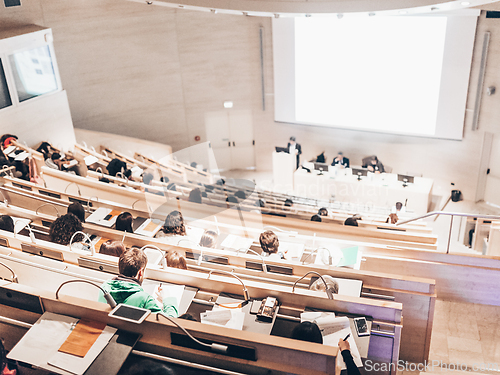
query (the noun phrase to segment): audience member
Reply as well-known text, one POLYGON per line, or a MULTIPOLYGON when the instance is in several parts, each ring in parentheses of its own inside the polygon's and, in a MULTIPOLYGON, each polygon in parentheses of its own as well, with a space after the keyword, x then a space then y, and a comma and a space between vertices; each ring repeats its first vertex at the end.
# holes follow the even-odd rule
POLYGON ((150 359, 142 359, 142 358, 133 364, 122 372, 121 370, 118 375, 176 375, 176 373, 169 367, 163 363, 158 361, 154 361, 150 359))
POLYGON ((287 198, 284 203, 284 206, 287 207, 292 207, 293 205, 293 201, 291 199, 287 198))
POLYGON ((187 269, 187 265, 186 260, 180 253, 175 250, 171 250, 167 252, 165 257, 166 261, 168 267, 183 269, 187 269))
POLYGON ((192 168, 196 168, 197 167, 197 163, 195 162, 191 162, 190 165, 192 168))
POLYGON ((132 228, 133 219, 132 215, 128 212, 123 212, 117 217, 115 225, 115 229, 119 231, 125 231, 123 232, 133 233, 133 226, 132 228))
POLYGON ((328 216, 328 212, 327 208, 323 207, 318 210, 318 215, 323 216, 328 216))
POLYGON ((347 373, 349 375, 361 375, 359 370, 355 363, 350 351, 350 345, 348 341, 344 341, 341 337, 338 343, 339 350, 341 351, 341 354, 346 365, 347 373))
POLYGON ((318 163, 324 163, 326 162, 325 151, 322 152, 322 153, 317 156, 315 162, 318 163))
POLYGON ((233 195, 226 197, 226 202, 236 204, 240 203, 239 202, 239 201, 237 197, 233 195))
POLYGON ((0 218, 0 230, 2 230, 14 233, 14 222, 12 218, 8 215, 1 215, 0 218))
POLYGON ((164 176, 160 177, 160 182, 164 183, 168 183, 170 181, 168 177, 167 176, 164 176))
MULTIPOLYGON (((49 234, 51 242, 63 245, 68 245, 70 241, 72 236, 78 231, 82 231, 83 227, 81 222, 78 217, 71 213, 68 213, 56 219, 52 224, 50 228, 49 234)), ((83 240, 83 235, 79 234, 72 241, 78 242, 83 240)))
MULTIPOLYGON (((328 287, 332 292, 334 294, 338 294, 339 288, 338 282, 335 279, 328 275, 324 275, 322 276, 326 283, 328 287)), ((319 278, 313 282, 310 286, 309 288, 310 290, 319 291, 325 291, 325 284, 321 278, 319 278)))
MULTIPOLYGON (((162 301, 162 308, 159 307, 154 297, 145 292, 142 287, 144 276, 145 268, 147 264, 147 257, 142 250, 136 248, 132 248, 125 251, 120 257, 118 262, 119 272, 118 276, 105 282, 101 287, 111 295, 117 304, 122 303, 129 305, 151 310, 154 313, 162 311, 167 315, 174 317, 178 317, 178 300, 174 297, 164 297, 161 295, 155 296, 162 301)), ((102 302, 106 301, 101 293, 98 299, 102 302)), ((161 293, 161 286, 159 292, 161 293)))
POLYGON ((353 217, 352 217, 345 219, 344 225, 349 226, 356 226, 357 228, 358 224, 357 219, 353 217))
POLYGON ((188 201, 189 199, 189 202, 197 203, 201 204, 202 202, 202 196, 200 188, 195 188, 190 191, 188 201))
POLYGON ((377 156, 373 156, 373 157, 370 161, 370 163, 366 166, 369 171, 376 173, 383 173, 385 172, 383 164, 378 160, 377 156))
POLYGON ((272 258, 283 259, 283 255, 278 252, 279 244, 279 240, 277 236, 273 231, 268 230, 260 234, 259 239, 263 253, 263 255, 266 255, 272 258))
POLYGON ((297 170, 300 164, 300 156, 302 153, 301 149, 301 145, 296 142, 296 138, 292 135, 289 140, 289 142, 287 146, 289 155, 296 155, 296 168, 297 170))
MULTIPOLYGON (((18 373, 17 369, 9 369, 9 363, 7 359, 7 353, 4 347, 3 342, 0 338, 0 375, 15 375, 18 373)), ((15 365, 11 367, 18 367, 15 365)))
POLYGON ((126 251, 126 249, 122 241, 115 241, 109 240, 101 244, 99 251, 100 254, 102 254, 119 257, 126 251))
POLYGON ((323 344, 323 338, 320 330, 316 323, 305 321, 299 324, 293 329, 292 334, 293 339, 322 344, 323 344))
POLYGON ((322 221, 321 216, 317 214, 316 214, 311 217, 311 221, 320 222, 322 221))
POLYGON ((200 240, 200 241, 199 245, 203 247, 210 248, 215 248, 217 242, 218 236, 217 232, 210 230, 205 230, 200 240))
POLYGON ((239 190, 235 192, 234 195, 238 198, 242 200, 245 200, 246 198, 246 193, 243 191, 241 190, 239 190))
POLYGON ((334 158, 331 164, 333 166, 338 165, 344 168, 349 168, 350 165, 349 160, 349 159, 343 156, 343 152, 339 151, 337 157, 334 158))
POLYGON ((158 238, 169 236, 177 235, 184 236, 186 235, 186 231, 182 214, 176 210, 171 212, 170 212, 165 220, 164 225, 155 237, 158 238))
POLYGON ((124 176, 127 169, 127 164, 124 162, 116 158, 114 158, 109 162, 107 167, 106 168, 110 176, 114 176, 115 177, 120 172, 124 174, 124 176))
POLYGON ((152 185, 152 182, 154 178, 153 174, 147 172, 143 174, 142 179, 143 183, 146 185, 152 185))
POLYGON ((67 213, 71 213, 75 215, 82 223, 85 223, 85 210, 82 204, 78 202, 74 202, 69 205, 67 209, 67 213))

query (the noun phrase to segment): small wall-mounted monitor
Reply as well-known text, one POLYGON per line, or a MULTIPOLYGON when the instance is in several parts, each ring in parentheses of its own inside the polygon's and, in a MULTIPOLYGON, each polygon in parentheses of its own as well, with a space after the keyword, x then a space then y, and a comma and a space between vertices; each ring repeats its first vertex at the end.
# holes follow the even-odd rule
POLYGON ((352 168, 352 175, 358 176, 359 177, 363 176, 367 176, 368 172, 368 169, 362 168, 352 168))
POLYGON ((278 153, 282 152, 287 153, 289 153, 288 148, 284 147, 280 147, 276 146, 275 149, 276 152, 278 153))
POLYGON ((398 181, 401 181, 405 183, 414 183, 414 176, 399 174, 398 175, 398 181))
POLYGON ((319 163, 315 162, 314 165, 314 169, 322 172, 325 171, 327 172, 329 169, 329 165, 324 163, 319 163))

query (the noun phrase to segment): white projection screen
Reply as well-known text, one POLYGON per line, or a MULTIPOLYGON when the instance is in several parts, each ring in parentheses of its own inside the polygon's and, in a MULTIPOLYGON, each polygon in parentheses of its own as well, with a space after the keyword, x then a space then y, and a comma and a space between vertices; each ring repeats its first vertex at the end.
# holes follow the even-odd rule
POLYGON ((462 140, 468 88, 478 11, 467 10, 462 13, 451 15, 366 17, 335 17, 283 18, 273 19, 273 36, 275 103, 275 121, 299 124, 351 129, 355 130, 462 140))

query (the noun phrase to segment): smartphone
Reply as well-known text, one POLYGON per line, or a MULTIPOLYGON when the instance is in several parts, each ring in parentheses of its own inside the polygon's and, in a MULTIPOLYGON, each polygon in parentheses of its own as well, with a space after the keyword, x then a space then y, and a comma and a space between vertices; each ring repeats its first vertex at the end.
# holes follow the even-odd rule
POLYGON ((371 335, 369 334, 367 322, 365 317, 359 317, 353 319, 356 330, 359 337, 371 335))

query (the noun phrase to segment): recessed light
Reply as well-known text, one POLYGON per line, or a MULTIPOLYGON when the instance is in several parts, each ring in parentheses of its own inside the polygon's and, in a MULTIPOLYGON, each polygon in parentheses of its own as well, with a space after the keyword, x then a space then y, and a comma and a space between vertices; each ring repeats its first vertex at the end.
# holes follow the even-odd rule
POLYGON ((233 106, 233 102, 231 101, 225 101, 223 104, 224 108, 232 108, 233 106))

